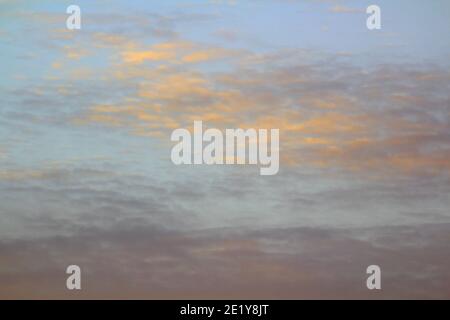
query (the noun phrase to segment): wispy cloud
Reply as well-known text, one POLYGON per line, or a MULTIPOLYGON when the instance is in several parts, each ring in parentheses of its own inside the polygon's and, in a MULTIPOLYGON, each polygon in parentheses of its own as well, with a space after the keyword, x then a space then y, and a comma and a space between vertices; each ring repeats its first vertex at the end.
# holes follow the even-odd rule
MULTIPOLYGON (((3 75, 0 88, 0 298, 68 297, 62 286, 65 267, 75 261, 83 265, 89 285, 80 295, 89 298, 317 298, 375 298, 364 286, 367 264, 382 264, 384 289, 376 298, 448 298, 448 238, 450 179, 450 73, 446 43, 433 37, 447 26, 437 13, 428 13, 426 26, 405 28, 402 20, 390 21, 389 32, 367 33, 364 16, 348 15, 345 23, 333 25, 339 14, 364 13, 347 1, 320 0, 304 1, 279 0, 262 2, 216 2, 124 5, 119 2, 106 8, 93 1, 81 2, 84 28, 75 32, 65 30, 66 13, 58 6, 24 2, 2 2, 0 33, 6 36, 0 51, 3 75), (256 175, 252 166, 174 166, 170 160, 170 134, 174 128, 191 128, 194 120, 202 120, 207 128, 280 128, 280 173, 269 178, 256 175), (395 38, 406 46, 385 48, 395 38)), ((396 2, 381 2, 393 11, 404 9, 396 2)))

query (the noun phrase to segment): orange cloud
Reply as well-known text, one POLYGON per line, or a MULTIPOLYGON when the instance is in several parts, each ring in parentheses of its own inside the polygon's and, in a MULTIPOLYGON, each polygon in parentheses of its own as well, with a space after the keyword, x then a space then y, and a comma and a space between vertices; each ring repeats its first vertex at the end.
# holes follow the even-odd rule
POLYGON ((196 51, 184 56, 182 59, 183 62, 192 63, 202 62, 214 59, 219 59, 224 57, 227 56, 227 52, 224 50, 215 49, 212 49, 208 50, 196 51))
MULTIPOLYGON (((396 145, 392 141, 407 133, 422 136, 437 129, 435 124, 417 121, 412 117, 405 117, 399 110, 404 107, 428 104, 428 98, 406 88, 381 95, 381 90, 372 82, 362 83, 362 90, 356 92, 353 88, 356 82, 376 80, 379 74, 364 73, 364 79, 360 78, 347 87, 345 83, 334 84, 327 73, 319 65, 301 66, 298 70, 282 67, 263 68, 259 65, 214 74, 196 68, 195 62, 206 62, 230 53, 223 49, 205 48, 191 42, 179 41, 153 44, 148 50, 127 50, 117 49, 124 63, 116 64, 109 74, 117 81, 136 88, 134 94, 112 104, 95 105, 84 115, 78 119, 79 123, 97 123, 128 128, 132 134, 166 137, 176 126, 189 128, 194 120, 202 120, 209 126, 220 128, 280 128, 282 160, 292 165, 313 166, 364 171, 371 169, 379 172, 406 168, 410 171, 428 171, 427 166, 445 170, 449 167, 440 150, 430 150, 425 153, 419 152, 423 145, 406 140, 396 145), (159 66, 141 66, 144 61, 159 61, 159 66), (384 106, 379 109, 367 106, 372 101, 377 101, 384 106), (395 109, 397 113, 385 113, 395 109)), ((416 77, 410 81, 420 81, 424 78, 434 81, 429 72, 416 72, 416 77)), ((105 42, 120 43, 127 40, 106 37, 105 42)), ((361 77, 361 73, 349 69, 348 77, 361 77)), ((248 56, 242 56, 237 65, 247 60, 248 56)), ((345 76, 346 68, 342 67, 340 78, 345 76)), ((439 130, 448 130, 445 124, 439 130)), ((391 77, 401 76, 401 71, 391 77)))
POLYGON ((166 60, 172 59, 175 57, 174 53, 166 51, 127 51, 123 53, 122 54, 122 55, 124 62, 129 63, 135 63, 139 64, 142 63, 147 60, 153 61, 166 60))

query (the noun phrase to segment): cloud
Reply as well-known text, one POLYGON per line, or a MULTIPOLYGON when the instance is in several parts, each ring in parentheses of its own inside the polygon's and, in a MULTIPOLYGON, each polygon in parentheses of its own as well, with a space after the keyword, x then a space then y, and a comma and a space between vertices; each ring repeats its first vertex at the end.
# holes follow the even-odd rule
MULTIPOLYGON (((7 298, 74 297, 64 289, 66 265, 76 262, 81 263, 88 287, 77 297, 216 298, 439 298, 448 297, 449 171, 449 70, 447 65, 403 62, 377 63, 350 63, 349 54, 357 61, 361 57, 350 49, 331 53, 305 48, 279 48, 272 34, 262 43, 243 31, 229 33, 222 14, 197 14, 198 4, 190 11, 119 13, 90 12, 83 20, 82 33, 63 30, 66 15, 27 11, 15 16, 19 30, 7 29, 9 48, 22 48, 24 38, 30 53, 10 56, 20 59, 20 72, 0 87, 2 99, 0 157, 0 296, 7 298), (276 177, 260 177, 253 166, 173 166, 170 160, 170 133, 174 128, 191 127, 194 120, 203 120, 205 126, 221 128, 280 128, 282 168, 276 177), (387 290, 375 296, 365 289, 366 266, 378 262, 382 267, 387 290), (220 30, 212 38, 209 30, 220 30)), ((335 6, 335 12, 357 12, 347 7, 335 6)), ((312 1, 326 3, 325 10, 336 1, 312 1)))
POLYGON ((185 62, 192 63, 203 62, 215 59, 218 59, 222 57, 226 57, 227 56, 227 52, 225 50, 211 49, 210 50, 196 51, 184 56, 181 60, 185 62))
MULTIPOLYGON (((81 123, 95 122, 131 128, 131 132, 143 135, 167 136, 169 131, 177 127, 190 127, 194 120, 208 121, 207 125, 221 128, 232 127, 280 128, 282 136, 282 157, 285 164, 329 168, 337 168, 354 172, 383 174, 448 174, 450 170, 447 140, 442 138, 450 132, 447 107, 448 101, 438 82, 449 82, 448 74, 426 66, 381 66, 368 70, 342 63, 316 63, 292 64, 287 57, 288 66, 278 65, 274 60, 271 70, 259 65, 240 67, 239 63, 246 55, 234 57, 237 64, 230 62, 231 69, 215 74, 192 69, 188 66, 178 65, 134 69, 125 65, 119 66, 114 71, 121 81, 135 81, 136 91, 133 96, 133 104, 118 101, 103 108, 94 105, 81 123), (439 113, 445 117, 440 120, 433 115, 439 113), (425 146, 441 146, 430 148, 425 146)), ((191 61, 201 60, 207 56, 193 54, 191 61)), ((160 44, 160 50, 171 50, 177 48, 160 44)))
POLYGON ((143 51, 139 52, 133 51, 135 52, 124 52, 123 55, 124 61, 128 63, 141 63, 145 61, 146 60, 156 61, 161 60, 167 60, 175 57, 174 56, 173 54, 169 52, 143 51))
POLYGON ((4 159, 8 157, 7 149, 1 146, 0 147, 0 159, 4 159))
POLYGON ((347 7, 348 6, 339 5, 337 4, 329 9, 330 12, 337 13, 364 13, 364 11, 363 9, 347 7))
POLYGON ((447 224, 423 226, 419 229, 411 227, 394 227, 371 229, 320 229, 300 228, 251 230, 212 230, 197 232, 180 232, 166 231, 150 225, 130 226, 119 224, 107 231, 88 229, 73 237, 55 237, 38 242, 22 241, 0 242, 0 250, 3 262, 0 271, 0 296, 7 299, 78 298, 131 298, 248 299, 299 298, 341 299, 345 298, 364 299, 396 298, 419 299, 448 298, 447 284, 450 279, 448 258, 449 228, 447 224), (65 269, 70 264, 78 264, 82 269, 83 291, 74 294, 64 289, 65 269), (383 273, 383 291, 374 293, 365 288, 367 265, 379 264, 383 273))

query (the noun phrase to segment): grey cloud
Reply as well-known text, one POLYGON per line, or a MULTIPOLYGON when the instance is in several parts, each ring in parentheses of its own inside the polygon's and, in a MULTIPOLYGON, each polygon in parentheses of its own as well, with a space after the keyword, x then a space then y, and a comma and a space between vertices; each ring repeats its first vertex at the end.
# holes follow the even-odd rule
POLYGON ((5 298, 172 298, 254 298, 268 299, 341 298, 372 299, 405 298, 448 298, 449 293, 447 284, 450 279, 448 258, 449 224, 433 225, 422 225, 418 227, 393 227, 362 229, 323 229, 301 228, 251 230, 243 229, 218 229, 193 232, 175 232, 144 224, 130 227, 119 224, 108 230, 87 229, 72 237, 57 237, 37 242, 20 241, 0 242, 0 251, 4 261, 0 269, 0 297, 5 298), (69 264, 79 264, 83 271, 83 290, 79 293, 72 293, 64 289, 65 278, 64 269, 69 264), (382 292, 371 292, 365 288, 366 266, 376 263, 382 267, 382 292))

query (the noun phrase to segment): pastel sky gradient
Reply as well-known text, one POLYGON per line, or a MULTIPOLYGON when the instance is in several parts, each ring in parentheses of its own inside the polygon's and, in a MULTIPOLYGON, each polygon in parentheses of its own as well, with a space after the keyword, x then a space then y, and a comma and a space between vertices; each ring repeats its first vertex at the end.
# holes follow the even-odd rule
POLYGON ((0 1, 0 299, 83 298, 225 298, 267 299, 340 298, 450 298, 450 2, 443 0, 348 1, 323 0, 80 1, 0 1), (194 120, 202 120, 205 126, 215 128, 280 128, 280 172, 274 176, 260 176, 258 166, 175 166, 170 160, 170 133, 177 128, 191 128, 194 120), (75 263, 83 269, 83 290, 75 293, 65 289, 65 267, 75 263), (366 266, 377 263, 383 272, 383 291, 375 292, 366 289, 366 266), (370 31, 366 28, 366 6, 376 3, 382 10, 382 30, 370 31), (81 6, 82 30, 66 30, 66 8, 72 3, 81 6))

